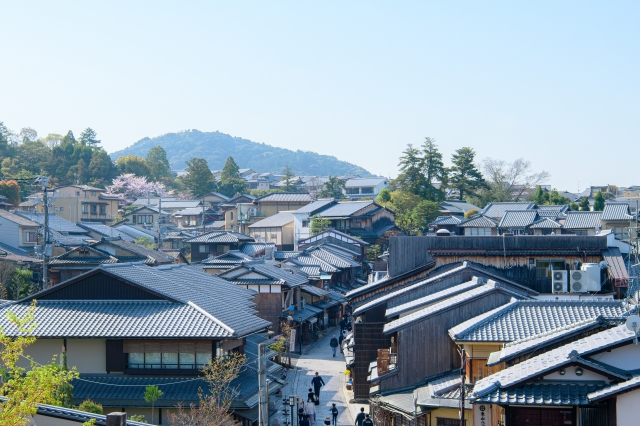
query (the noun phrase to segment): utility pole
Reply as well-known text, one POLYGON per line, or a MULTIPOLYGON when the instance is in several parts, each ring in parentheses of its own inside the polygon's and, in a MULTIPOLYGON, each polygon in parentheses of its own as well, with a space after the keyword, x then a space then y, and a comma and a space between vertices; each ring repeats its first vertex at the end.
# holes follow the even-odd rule
POLYGON ((158 218, 158 249, 162 251, 162 230, 161 226, 162 218, 162 198, 163 197, 159 196, 159 204, 158 209, 159 213, 158 218))
POLYGON ((44 240, 43 253, 43 289, 48 288, 49 282, 49 270, 48 272, 49 257, 51 256, 52 252, 49 233, 48 202, 48 177, 42 177, 43 197, 43 206, 44 218, 43 222, 44 226, 43 233, 44 240))
POLYGON ((460 426, 465 426, 465 392, 466 370, 467 358, 466 353, 463 348, 461 351, 461 381, 460 404, 460 426))
POLYGON ((259 389, 258 393, 259 399, 259 426, 269 426, 268 390, 267 385, 267 347, 265 343, 260 343, 258 346, 258 381, 259 389))
POLYGON ((204 234, 206 233, 205 222, 205 200, 203 197, 202 202, 202 233, 204 234))

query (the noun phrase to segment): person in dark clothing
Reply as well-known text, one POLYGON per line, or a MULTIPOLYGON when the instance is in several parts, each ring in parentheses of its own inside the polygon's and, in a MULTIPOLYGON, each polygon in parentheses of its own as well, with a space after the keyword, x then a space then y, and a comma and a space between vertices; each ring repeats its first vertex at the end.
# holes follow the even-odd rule
POLYGON ((307 415, 304 415, 302 419, 299 424, 299 426, 310 426, 310 423, 307 415))
POLYGON ((312 398, 315 402, 316 394, 311 387, 310 389, 309 387, 308 392, 309 392, 308 395, 307 399, 312 398))
POLYGON ((336 335, 333 335, 332 339, 330 341, 330 346, 332 350, 333 357, 337 356, 336 355, 337 348, 339 345, 338 338, 337 340, 336 335))
POLYGON ((342 345, 344 340, 344 334, 345 333, 341 332, 339 338, 339 342, 340 352, 343 353, 343 349, 342 345))
POLYGON ((335 403, 333 403, 331 408, 332 422, 333 426, 336 426, 337 424, 337 418, 339 413, 338 408, 337 408, 335 403))
POLYGON ((345 318, 342 318, 339 324, 341 329, 341 333, 345 330, 346 326, 346 322, 345 318))
POLYGON ((370 419, 369 414, 366 414, 365 416, 365 420, 363 421, 362 426, 374 426, 374 424, 372 420, 370 419))
POLYGON ((316 372, 314 377, 311 382, 312 382, 314 389, 316 400, 318 403, 320 399, 319 397, 321 387, 325 385, 325 383, 321 377, 320 377, 318 372, 316 372))
POLYGON ((355 425, 353 426, 362 426, 365 419, 364 407, 362 407, 355 420, 355 425))

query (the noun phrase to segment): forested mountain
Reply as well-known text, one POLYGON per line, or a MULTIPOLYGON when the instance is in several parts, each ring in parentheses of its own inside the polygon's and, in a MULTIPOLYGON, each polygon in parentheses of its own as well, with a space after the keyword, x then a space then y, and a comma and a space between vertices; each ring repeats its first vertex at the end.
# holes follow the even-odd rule
POLYGON ((153 138, 145 138, 122 150, 110 154, 113 161, 121 156, 133 154, 144 158, 148 150, 154 146, 159 145, 166 150, 168 160, 174 169, 186 169, 186 162, 194 157, 206 159, 211 170, 222 169, 227 158, 232 156, 240 168, 250 168, 257 172, 265 172, 280 173, 288 164, 297 175, 348 175, 371 176, 371 173, 361 167, 338 159, 334 157, 301 150, 294 151, 287 149, 279 148, 218 132, 201 132, 197 130, 190 130, 177 133, 170 133, 153 138))

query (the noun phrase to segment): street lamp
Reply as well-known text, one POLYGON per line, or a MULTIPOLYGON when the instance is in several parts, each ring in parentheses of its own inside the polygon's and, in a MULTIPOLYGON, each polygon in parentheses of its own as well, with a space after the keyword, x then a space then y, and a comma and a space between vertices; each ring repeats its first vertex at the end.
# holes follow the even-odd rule
POLYGON ((295 426, 294 408, 295 404, 295 395, 290 395, 289 398, 289 403, 291 414, 291 426, 295 426))

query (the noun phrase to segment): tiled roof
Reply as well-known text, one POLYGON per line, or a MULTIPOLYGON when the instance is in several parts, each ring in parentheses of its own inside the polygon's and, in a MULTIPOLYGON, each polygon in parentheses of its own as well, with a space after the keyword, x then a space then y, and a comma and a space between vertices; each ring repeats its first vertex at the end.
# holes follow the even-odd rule
POLYGON ((476 210, 480 211, 481 209, 476 206, 460 200, 447 200, 440 203, 440 212, 449 212, 459 214, 464 214, 470 210, 476 210))
POLYGON ((42 262, 41 260, 35 257, 30 256, 27 252, 21 249, 13 247, 3 243, 0 243, 0 260, 4 260, 14 262, 42 262))
POLYGON ((2 217, 21 226, 27 226, 38 227, 41 225, 21 215, 15 214, 5 210, 0 209, 0 217, 2 217))
MULTIPOLYGON (((201 202, 200 200, 177 200, 165 201, 163 198, 162 203, 162 209, 181 209, 194 208, 200 206, 201 202)), ((148 204, 158 206, 157 200, 156 203, 148 204)), ((134 204, 139 204, 137 200, 134 204)), ((142 205, 147 205, 146 202, 142 205)))
POLYGON ((597 401, 622 393, 627 392, 640 387, 640 375, 636 375, 636 376, 626 381, 604 387, 604 388, 594 391, 588 394, 589 400, 593 402, 597 401))
POLYGON ((130 241, 126 241, 119 238, 105 238, 92 246, 99 249, 101 245, 112 245, 137 254, 142 257, 147 257, 153 259, 158 263, 173 263, 173 258, 162 251, 150 249, 130 241))
POLYGON ((306 193, 274 193, 259 197, 254 200, 259 203, 266 202, 306 202, 311 203, 314 199, 310 194, 306 193))
POLYGON ((320 259, 304 253, 300 255, 286 260, 286 263, 292 264, 299 267, 304 266, 316 266, 320 268, 324 272, 330 273, 334 273, 339 271, 339 269, 320 259))
POLYGON ((576 357, 582 357, 601 352, 610 347, 633 341, 636 335, 623 324, 600 332, 528 359, 482 379, 475 384, 474 391, 474 397, 482 397, 493 392, 498 389, 511 387, 553 370, 574 362, 576 357))
POLYGON ((275 247, 276 247, 275 243, 255 242, 249 242, 244 244, 241 250, 243 253, 249 256, 253 256, 263 251, 267 248, 272 248, 275 252, 275 247))
POLYGON ((468 220, 462 222, 459 226, 465 228, 493 228, 497 227, 497 222, 490 218, 486 216, 482 215, 478 215, 473 217, 468 220))
POLYGON ((475 403, 485 402, 490 404, 527 405, 562 406, 571 406, 590 405, 589 394, 600 390, 605 386, 604 383, 582 382, 569 382, 565 383, 535 383, 509 389, 497 389, 492 392, 475 399, 475 403))
POLYGON ((513 341, 505 344, 501 351, 491 353, 487 361, 487 365, 494 365, 514 358, 539 348, 548 346, 571 337, 579 335, 586 331, 603 326, 603 317, 597 317, 574 323, 549 331, 546 330, 523 339, 513 341))
POLYGON ((134 239, 127 234, 121 232, 114 228, 108 226, 101 223, 95 222, 78 222, 77 225, 82 228, 88 231, 92 231, 106 237, 119 237, 126 241, 131 241, 134 239))
POLYGON ((295 213, 307 213, 312 214, 318 210, 322 209, 329 205, 337 203, 332 199, 322 199, 313 202, 296 210, 295 213))
MULTIPOLYGON (((461 384, 460 369, 442 374, 435 378, 427 379, 427 385, 417 388, 414 392, 415 402, 418 406, 434 408, 458 408, 460 404, 460 386, 461 384)), ((470 409, 472 408, 467 399, 465 402, 465 408, 470 409)))
MULTIPOLYGON (((83 246, 72 250, 59 256, 50 258, 50 264, 55 265, 71 264, 76 265, 93 265, 114 263, 118 263, 118 259, 105 252, 93 248, 89 246, 83 246), (78 256, 74 255, 81 250, 85 250, 92 253, 94 256, 78 256)), ((144 259, 138 259, 141 261, 144 259)))
POLYGON ((388 308, 385 315, 387 317, 395 316, 413 310, 436 303, 442 300, 480 286, 484 284, 483 280, 478 280, 476 276, 471 281, 450 287, 444 290, 416 299, 412 301, 388 308))
POLYGON ((495 203, 489 203, 480 213, 486 216, 496 219, 502 218, 507 210, 526 210, 534 208, 536 204, 529 202, 497 202, 495 203))
POLYGON ((530 228, 535 229, 558 229, 562 228, 562 225, 554 220, 548 217, 543 217, 543 218, 536 221, 530 226, 530 228))
POLYGON ((540 217, 548 217, 553 219, 557 218, 565 213, 568 209, 568 205, 543 205, 537 207, 537 212, 540 217))
MULTIPOLYGON (((37 410, 36 414, 42 416, 66 420, 77 423, 86 422, 93 420, 95 420, 95 425, 102 426, 106 426, 106 415, 95 414, 73 409, 50 405, 43 404, 39 404, 37 410)), ((126 425, 129 426, 139 426, 148 425, 145 423, 127 420, 126 425)), ((5 399, 2 396, 0 399, 5 399)))
POLYGON ((337 268, 344 269, 348 268, 361 267, 361 263, 358 262, 346 256, 340 256, 336 254, 324 249, 320 247, 314 247, 304 251, 305 254, 308 254, 325 262, 337 268))
POLYGON ((279 260, 284 260, 298 255, 302 252, 300 251, 274 251, 274 259, 279 260))
POLYGON ((244 253, 240 251, 236 250, 230 250, 225 253, 221 255, 211 258, 206 259, 201 262, 203 264, 214 264, 222 262, 237 262, 239 263, 243 261, 249 261, 253 259, 244 253))
MULTIPOLYGON (((79 227, 73 223, 56 215, 55 213, 48 213, 48 220, 50 229, 60 232, 64 232, 84 234, 88 231, 79 227)), ((16 214, 39 224, 43 226, 44 220, 44 214, 39 212, 29 212, 15 211, 16 214)))
POLYGON ((371 187, 374 187, 378 185, 383 183, 387 183, 387 179, 383 178, 355 178, 346 180, 345 184, 345 188, 371 187))
POLYGON ((301 323, 308 320, 313 317, 318 315, 318 314, 323 312, 323 310, 308 304, 305 304, 304 308, 300 309, 297 309, 293 311, 287 311, 282 314, 282 318, 287 318, 290 314, 296 322, 301 323))
MULTIPOLYGON (((37 327, 37 336, 41 338, 211 338, 232 337, 233 333, 203 313, 187 304, 164 301, 132 301, 38 300, 35 316, 37 327)), ((26 303, 0 305, 1 318, 0 323, 2 327, 12 333, 16 333, 14 326, 4 317, 8 310, 22 317, 30 305, 26 303)))
POLYGON ((625 203, 606 203, 602 215, 601 220, 610 221, 628 221, 633 220, 633 216, 629 214, 629 205, 625 203))
POLYGON ((158 234, 157 232, 129 224, 130 225, 121 224, 113 228, 116 229, 120 232, 134 238, 143 237, 151 238, 157 240, 158 238, 158 234))
POLYGON ((241 241, 253 241, 253 238, 249 236, 235 232, 229 231, 213 231, 185 240, 185 243, 216 243, 220 244, 227 243, 237 243, 241 241))
POLYGON ((259 221, 249 226, 249 228, 254 228, 277 227, 282 227, 288 225, 294 221, 294 215, 290 212, 280 212, 276 214, 259 221))
POLYGON ((331 218, 332 217, 344 217, 353 215, 368 206, 369 206, 375 203, 370 200, 365 201, 361 201, 341 202, 330 207, 317 213, 319 216, 331 218))
POLYGON ((383 330, 384 334, 388 334, 405 327, 415 322, 421 321, 435 314, 476 299, 484 295, 498 291, 506 293, 519 298, 527 298, 528 296, 517 293, 494 282, 489 283, 472 289, 460 294, 451 297, 422 309, 390 322, 385 325, 383 330))
POLYGON ((601 222, 602 212, 580 211, 571 211, 567 212, 567 216, 563 227, 566 229, 593 229, 601 227, 601 222))
POLYGON ((528 338, 544 332, 561 329, 574 323, 596 318, 600 316, 607 318, 620 318, 626 312, 621 300, 520 300, 505 305, 480 316, 468 320, 449 330, 450 337, 458 342, 466 341, 481 342, 509 342, 528 338))
MULTIPOLYGON (((200 216, 204 213, 202 207, 190 207, 192 208, 187 208, 177 211, 172 214, 172 216, 200 216)), ((205 213, 206 215, 206 211, 205 209, 205 213)))
POLYGON ((328 295, 329 295, 329 291, 310 285, 304 285, 302 286, 301 287, 301 291, 319 297, 324 297, 328 295))
MULTIPOLYGON (((88 235, 72 234, 71 236, 67 233, 58 232, 54 230, 50 230, 50 240, 54 243, 59 246, 64 246, 71 247, 85 245, 92 241, 96 240, 88 235)), ((40 235, 42 235, 42 230, 40 230, 40 235)))
POLYGON ((537 211, 533 210, 507 210, 503 216, 497 228, 507 229, 520 228, 525 228, 535 222, 538 217, 537 211))
POLYGON ((457 216, 439 216, 429 225, 459 225, 463 220, 463 219, 457 216))
POLYGON ((274 280, 282 280, 290 287, 300 286, 308 283, 308 279, 298 274, 292 273, 291 269, 284 267, 278 267, 271 263, 261 260, 253 260, 255 261, 246 262, 219 274, 220 278, 227 280, 237 281, 238 280, 246 280, 237 272, 245 269, 249 272, 255 272, 265 277, 274 280))

